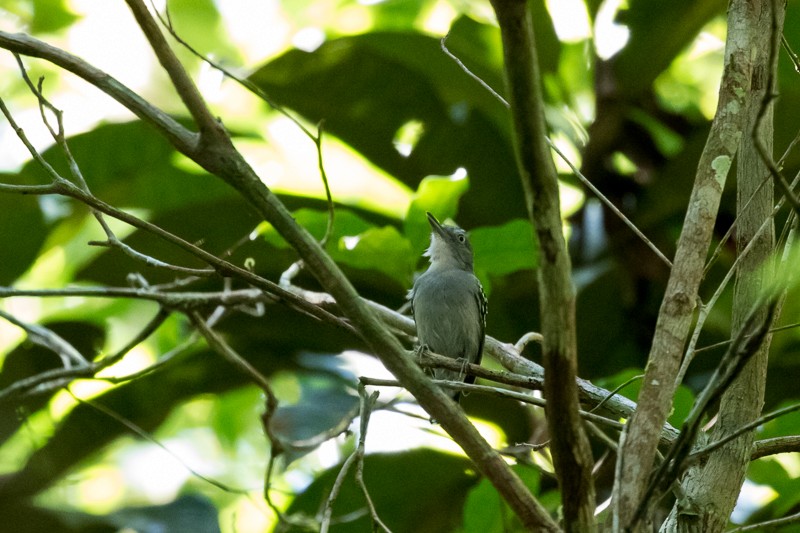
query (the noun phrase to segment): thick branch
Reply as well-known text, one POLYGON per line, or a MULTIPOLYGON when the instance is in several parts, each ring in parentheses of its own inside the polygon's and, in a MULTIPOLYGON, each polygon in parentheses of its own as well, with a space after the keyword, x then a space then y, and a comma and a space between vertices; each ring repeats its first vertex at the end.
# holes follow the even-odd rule
POLYGON ((561 490, 566 530, 590 531, 594 529, 595 492, 592 476, 593 459, 583 424, 578 414, 579 406, 576 382, 577 358, 574 290, 571 279, 571 265, 563 235, 557 173, 547 144, 543 102, 533 28, 526 0, 491 0, 500 26, 503 43, 505 70, 515 131, 517 160, 530 218, 537 234, 541 254, 538 281, 543 341, 542 350, 545 369, 545 397, 548 403, 547 414, 554 464, 561 490))
POLYGON ((143 2, 136 0, 126 0, 140 28, 146 37, 162 66, 169 76, 177 92, 195 121, 201 132, 201 143, 206 135, 226 136, 221 124, 215 119, 206 105, 199 91, 168 44, 157 23, 143 2))
MULTIPOLYGON (((336 300, 344 314, 383 363, 417 399, 422 406, 459 444, 480 470, 494 485, 527 527, 544 531, 556 531, 557 526, 499 454, 482 438, 463 413, 441 389, 433 384, 416 364, 407 358, 403 347, 360 299, 352 285, 312 236, 303 228, 299 226, 284 205, 264 184, 236 149, 222 129, 202 130, 210 126, 205 118, 209 113, 201 99, 187 97, 186 87, 177 87, 192 116, 197 118, 203 137, 201 146, 175 142, 174 135, 166 135, 175 147, 211 173, 221 178, 234 188, 295 248, 306 265, 320 283, 336 300)), ((164 46, 160 37, 144 31, 163 66, 177 63, 172 51, 164 46)), ((127 0, 139 19, 150 16, 143 3, 136 0, 127 0)), ((192 83, 175 70, 167 70, 176 84, 192 83)), ((128 105, 140 109, 141 102, 128 100, 128 105)), ((118 87, 103 87, 106 91, 119 92, 118 87)), ((141 25, 156 24, 152 20, 141 25)))
MULTIPOLYGON (((732 329, 736 331, 748 322, 752 305, 771 283, 770 259, 775 246, 774 225, 771 216, 774 204, 772 180, 762 186, 763 175, 768 175, 768 167, 758 154, 766 149, 772 166, 772 89, 771 84, 777 64, 777 53, 781 31, 776 25, 783 20, 783 8, 774 9, 779 3, 772 0, 761 0, 747 3, 752 11, 747 20, 754 37, 750 54, 755 69, 748 92, 745 131, 737 157, 737 225, 735 239, 738 254, 733 304, 732 329), (764 117, 763 127, 759 128, 759 121, 764 117)), ((683 486, 687 498, 698 512, 684 515, 678 507, 673 511, 679 531, 699 529, 711 532, 724 530, 740 492, 751 456, 754 433, 748 432, 711 453, 703 464, 684 479, 683 486)), ((716 440, 726 436, 759 417, 764 403, 770 335, 766 333, 764 342, 719 401, 719 412, 711 438, 716 440)), ((757 311, 756 316, 767 331, 778 311, 773 307, 757 311)))
POLYGON ((627 427, 627 434, 617 461, 621 461, 620 475, 615 481, 616 492, 620 496, 615 502, 615 513, 623 527, 628 527, 639 504, 655 458, 658 434, 670 411, 676 386, 675 381, 692 319, 701 279, 723 188, 743 131, 747 96, 754 67, 751 49, 754 36, 753 16, 751 2, 735 0, 730 4, 724 69, 717 110, 706 145, 700 159, 690 200, 669 279, 657 322, 643 384, 638 399, 639 407, 627 427))

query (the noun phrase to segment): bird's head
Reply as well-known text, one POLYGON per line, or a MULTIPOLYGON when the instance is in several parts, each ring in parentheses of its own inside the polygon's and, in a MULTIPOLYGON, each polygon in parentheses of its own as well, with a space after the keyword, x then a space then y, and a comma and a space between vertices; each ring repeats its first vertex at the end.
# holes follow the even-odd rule
POLYGON ((473 251, 466 231, 459 227, 442 225, 429 211, 426 216, 432 229, 430 246, 425 254, 430 258, 432 268, 443 269, 458 269, 473 272, 473 251))

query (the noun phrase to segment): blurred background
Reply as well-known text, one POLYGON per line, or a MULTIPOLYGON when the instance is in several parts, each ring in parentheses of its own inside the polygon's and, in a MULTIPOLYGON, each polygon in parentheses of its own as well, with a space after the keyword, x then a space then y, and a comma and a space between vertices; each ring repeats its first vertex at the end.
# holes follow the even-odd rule
MULTIPOLYGON (((515 165, 508 112, 501 101, 443 52, 440 42, 497 93, 504 94, 499 33, 488 0, 169 0, 173 29, 202 54, 264 90, 272 107, 175 43, 179 56, 258 174, 315 236, 322 237, 327 221, 325 194, 312 135, 322 129, 321 153, 336 209, 334 233, 326 248, 365 297, 401 309, 428 242, 427 209, 470 230, 477 272, 489 297, 488 334, 511 344, 539 325, 535 278, 537 256, 515 165)), ((67 390, 0 399, 0 531, 302 531, 301 525, 281 524, 262 496, 270 448, 260 423, 265 401, 259 388, 194 337, 187 319, 176 314, 101 376, 126 377, 159 364, 156 370, 122 382, 77 379, 67 390)), ((673 256, 697 164, 716 105, 725 37, 725 2, 718 0, 531 0, 551 139, 570 160, 669 257, 673 256)), ((94 195, 274 281, 297 259, 290 247, 233 190, 174 151, 158 134, 96 88, 44 61, 23 58, 32 80, 44 76, 44 94, 62 111, 70 148, 94 195)), ((342 463, 355 448, 358 434, 357 376, 391 377, 352 335, 279 305, 229 315, 216 327, 230 344, 268 377, 281 402, 272 424, 290 447, 276 462, 269 491, 274 505, 293 519, 319 516, 342 463)), ((642 372, 669 269, 576 179, 568 164, 553 154, 560 174, 564 228, 571 249, 578 300, 579 375, 609 390, 642 372)), ((366 440, 365 480, 380 516, 393 531, 514 531, 514 520, 489 484, 479 479, 455 444, 399 389, 382 387, 366 440)), ((124 286, 133 272, 152 285, 174 282, 176 273, 143 266, 118 251, 86 245, 105 236, 87 208, 64 198, 0 194, 0 285, 23 289, 124 286)), ((5 0, 0 10, 0 31, 27 33, 79 56, 188 124, 186 113, 124 3, 101 0, 5 0)), ((48 326, 90 358, 114 353, 131 340, 159 310, 142 300, 74 297, 1 299, 0 309, 26 322, 48 326)), ((560 505, 547 449, 518 446, 548 441, 542 410, 473 393, 462 401, 467 412, 492 445, 506 450, 517 471, 552 513, 560 505)), ((754 461, 733 520, 743 523, 784 515, 800 505, 800 461, 794 453, 754 461)), ((13 55, 0 52, 0 97, 51 165, 67 174, 67 163, 41 122, 37 101, 24 84, 13 55)), ((0 392, 21 379, 61 366, 59 357, 28 339, 23 330, 3 320, 0 324, 0 392)), ((766 411, 799 401, 800 335, 791 327, 773 336, 766 411)), ((780 158, 796 137, 800 120, 798 67, 782 49, 775 116, 775 158, 780 158)), ((48 182, 4 119, 0 123, 0 182, 19 184, 48 182)), ((733 261, 733 242, 720 240, 736 216, 734 175, 726 187, 713 246, 720 251, 700 290, 709 298, 733 261)), ((725 348, 700 351, 677 395, 670 421, 678 426, 725 348)), ((334 505, 334 531, 369 530, 364 498, 350 475, 334 505)), ((167 262, 201 268, 197 260, 152 236, 113 221, 112 228, 128 245, 167 262)), ((709 346, 730 339, 730 287, 707 320, 698 346, 709 346)), ((596 441, 599 498, 608 498, 615 457, 596 441)), ((788 45, 800 50, 800 3, 789 0, 784 31, 788 45)), ((800 419, 790 415, 763 426, 758 438, 796 433, 800 419)), ((788 296, 780 324, 798 323, 798 297, 788 296)), ((798 151, 788 151, 783 173, 793 178, 800 165, 798 151)), ((223 283, 208 280, 191 284, 190 290, 222 290, 223 283)), ((314 279, 302 272, 294 282, 316 290, 314 279)), ((621 391, 635 400, 637 381, 621 391)), ((535 344, 524 355, 539 361, 535 344)), ((787 214, 776 217, 779 235, 787 214)))

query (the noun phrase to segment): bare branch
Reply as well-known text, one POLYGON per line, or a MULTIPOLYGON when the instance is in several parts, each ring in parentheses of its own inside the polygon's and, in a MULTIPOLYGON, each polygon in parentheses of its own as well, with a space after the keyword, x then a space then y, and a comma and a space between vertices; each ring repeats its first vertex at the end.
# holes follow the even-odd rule
POLYGON ((557 173, 547 144, 542 91, 534 32, 527 0, 492 0, 503 40, 504 67, 515 136, 516 157, 529 217, 535 230, 541 253, 537 273, 539 300, 540 316, 543 339, 542 352, 546 376, 544 394, 548 402, 547 419, 554 465, 562 493, 564 520, 566 530, 591 531, 595 529, 595 493, 592 469, 594 462, 586 433, 579 415, 575 310, 575 294, 571 279, 572 269, 563 234, 557 173))
POLYGON ((726 533, 742 533, 751 531, 758 532, 768 531, 787 525, 800 522, 800 512, 788 516, 780 518, 768 520, 747 526, 743 526, 728 530, 726 533))
POLYGON ((379 529, 386 533, 392 533, 380 518, 370 496, 363 478, 365 447, 365 441, 371 412, 379 393, 377 391, 368 395, 363 383, 359 383, 360 407, 360 429, 357 447, 343 464, 337 476, 328 498, 322 515, 320 533, 327 533, 332 522, 333 505, 340 491, 345 478, 352 466, 356 465, 355 479, 365 498, 372 520, 374 530, 379 529))
MULTIPOLYGON (((629 219, 584 175, 549 137, 545 136, 545 140, 551 149, 568 165, 575 176, 596 196, 602 201, 604 205, 627 226, 638 237, 645 243, 668 268, 672 268, 672 263, 642 231, 629 219)), ((475 80, 507 108, 511 108, 509 103, 486 82, 473 72, 454 54, 447 48, 446 41, 449 36, 449 32, 440 41, 443 52, 454 61, 468 75, 475 80)))
POLYGON ((779 437, 761 440, 754 442, 753 449, 750 456, 751 461, 772 455, 787 453, 796 453, 800 452, 800 435, 793 435, 791 436, 779 437))
POLYGON ((42 326, 25 322, 4 311, 0 310, 0 317, 17 326, 25 331, 32 342, 53 352, 59 356, 65 369, 72 369, 74 364, 79 368, 85 368, 90 364, 79 351, 67 341, 50 329, 42 326))
POLYGON ((137 23, 147 39, 160 63, 170 78, 178 94, 200 130, 200 144, 207 142, 206 136, 219 137, 228 137, 220 123, 215 119, 206 105, 199 91, 169 46, 145 4, 139 0, 125 0, 135 18, 137 23))
POLYGON ((752 431, 763 424, 786 414, 800 410, 800 403, 799 403, 772 412, 757 419, 741 427, 722 438, 703 447, 694 451, 688 458, 689 461, 698 461, 710 453, 748 432, 752 431))
POLYGON ((621 528, 629 527, 640 504, 655 457, 658 431, 665 422, 671 406, 685 343, 691 325, 699 287, 723 188, 743 133, 747 96, 754 67, 751 52, 756 37, 750 20, 751 10, 746 1, 732 1, 728 13, 728 30, 724 67, 717 110, 706 145, 700 158, 693 188, 665 294, 659 314, 645 376, 638 400, 639 407, 626 428, 627 435, 617 459, 623 464, 615 481, 615 491, 619 497, 612 502, 618 507, 621 528))

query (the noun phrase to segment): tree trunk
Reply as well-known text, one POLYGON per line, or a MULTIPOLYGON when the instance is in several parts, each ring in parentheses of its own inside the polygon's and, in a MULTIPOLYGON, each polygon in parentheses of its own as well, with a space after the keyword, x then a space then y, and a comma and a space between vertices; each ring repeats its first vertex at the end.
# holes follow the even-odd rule
MULTIPOLYGON (((769 280, 770 269, 766 268, 774 248, 774 225, 771 220, 759 235, 759 228, 770 218, 773 207, 773 184, 767 168, 760 158, 754 142, 754 131, 764 100, 768 96, 770 72, 775 73, 776 62, 772 64, 770 38, 780 39, 784 9, 782 4, 773 18, 771 0, 763 0, 750 3, 755 24, 755 65, 747 111, 747 120, 737 159, 737 208, 736 247, 739 255, 752 240, 752 248, 740 261, 736 277, 732 323, 732 336, 739 331, 769 280), (777 23, 777 31, 773 31, 773 20, 777 23)), ((753 439, 753 432, 747 433, 712 453, 705 464, 690 471, 683 483, 686 498, 677 502, 661 531, 702 532, 717 532, 725 528, 740 491, 749 462, 753 439)), ((763 406, 770 337, 768 334, 761 348, 746 365, 741 374, 721 398, 717 422, 709 440, 716 441, 759 417, 763 406)), ((768 104, 757 133, 770 155, 773 143, 772 106, 768 104)), ((764 319, 764 309, 758 317, 759 321, 764 319)))

